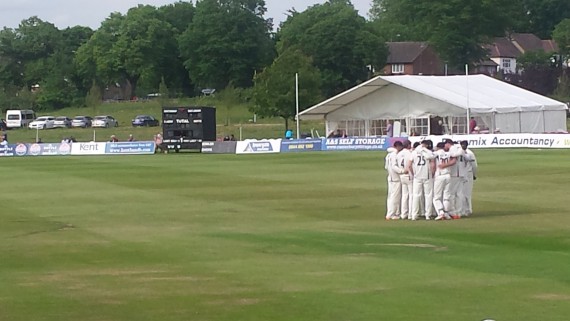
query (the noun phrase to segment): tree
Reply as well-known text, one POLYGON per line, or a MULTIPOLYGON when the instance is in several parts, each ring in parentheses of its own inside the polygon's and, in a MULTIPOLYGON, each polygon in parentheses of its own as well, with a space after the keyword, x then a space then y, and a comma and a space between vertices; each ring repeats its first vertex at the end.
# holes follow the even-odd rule
POLYGON ((290 16, 281 26, 277 36, 277 50, 280 55, 289 50, 300 50, 304 54, 312 58, 314 64, 320 71, 322 78, 323 92, 324 96, 331 96, 368 79, 369 75, 368 65, 381 69, 386 62, 387 54, 387 49, 382 39, 356 10, 348 0, 331 0, 323 4, 314 5, 303 12, 292 11, 290 16))
POLYGON ((176 41, 173 35, 173 27, 168 23, 161 20, 155 7, 139 5, 138 7, 131 8, 125 16, 115 13, 103 22, 101 27, 82 48, 78 51, 77 60, 83 75, 95 76, 106 83, 115 82, 126 79, 132 88, 131 96, 136 94, 139 81, 158 84, 162 73, 161 66, 168 65, 168 61, 172 58, 172 53, 176 54, 176 41))
POLYGON ((389 39, 428 41, 433 44, 443 60, 447 61, 450 66, 456 68, 462 68, 465 63, 474 64, 486 57, 487 53, 482 45, 488 43, 496 36, 504 36, 505 32, 512 23, 513 2, 509 0, 429 0, 374 0, 371 14, 378 29, 392 34, 383 34, 389 39))
POLYGON ((549 39, 556 25, 566 18, 570 18, 570 1, 564 0, 515 0, 513 3, 513 10, 510 11, 510 15, 514 20, 512 27, 512 31, 531 33, 535 34, 542 39, 549 39))
POLYGON ((271 23, 263 17, 266 11, 264 0, 203 0, 196 3, 196 12, 191 25, 179 38, 180 51, 184 60, 184 64, 190 75, 191 80, 197 85, 203 88, 214 88, 221 89, 231 84, 237 87, 246 87, 251 86, 254 73, 270 63, 273 56, 273 43, 270 37, 271 23))
POLYGON ((559 48, 560 54, 566 57, 570 57, 570 18, 569 18, 562 21, 558 24, 554 30, 553 34, 553 38, 557 44, 559 48))
POLYGON ((556 88, 560 74, 560 70, 557 66, 557 62, 555 58, 551 53, 547 53, 543 51, 537 51, 533 52, 528 52, 517 58, 517 65, 518 73, 504 75, 504 80, 521 87, 543 95, 549 95, 553 93, 556 88))
POLYGON ((159 99, 162 106, 168 105, 167 104, 169 100, 170 96, 170 94, 169 89, 163 76, 162 78, 159 87, 159 99))
POLYGON ((289 120, 293 119, 296 114, 296 99, 295 74, 298 73, 299 77, 299 93, 300 111, 316 103, 321 99, 320 93, 321 77, 319 70, 313 66, 311 59, 298 50, 293 49, 284 52, 276 58, 272 65, 268 67, 262 72, 256 75, 255 80, 255 85, 253 89, 253 97, 254 105, 251 111, 262 117, 280 117, 284 119, 286 130, 289 129, 289 120))
POLYGON ((91 87, 85 100, 85 103, 87 107, 91 107, 95 108, 101 104, 102 100, 102 90, 94 80, 91 87))

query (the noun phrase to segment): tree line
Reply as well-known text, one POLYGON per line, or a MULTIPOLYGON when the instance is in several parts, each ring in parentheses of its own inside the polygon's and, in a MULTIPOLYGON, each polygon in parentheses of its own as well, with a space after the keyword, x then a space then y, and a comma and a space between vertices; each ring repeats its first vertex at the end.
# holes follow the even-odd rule
MULTIPOLYGON (((564 55, 570 55, 570 0, 373 0, 368 19, 359 14, 349 0, 332 0, 312 6, 301 12, 291 9, 285 21, 275 28, 272 19, 266 16, 265 0, 200 0, 195 3, 183 1, 160 7, 141 5, 131 8, 126 14, 111 13, 96 30, 81 26, 59 29, 49 22, 33 17, 23 20, 17 28, 4 28, 0 33, 0 106, 4 109, 18 107, 51 110, 69 106, 87 105, 101 99, 105 89, 116 84, 128 84, 130 98, 156 92, 173 97, 197 96, 203 88, 239 89, 240 99, 251 101, 252 111, 262 116, 277 116, 290 120, 295 114, 295 73, 299 75, 300 90, 299 94, 302 109, 369 79, 373 70, 382 70, 388 55, 386 41, 429 41, 448 64, 456 67, 481 61, 487 54, 481 47, 497 36, 510 32, 531 32, 543 38, 554 37, 564 55)), ((527 63, 549 63, 548 56, 527 63)))

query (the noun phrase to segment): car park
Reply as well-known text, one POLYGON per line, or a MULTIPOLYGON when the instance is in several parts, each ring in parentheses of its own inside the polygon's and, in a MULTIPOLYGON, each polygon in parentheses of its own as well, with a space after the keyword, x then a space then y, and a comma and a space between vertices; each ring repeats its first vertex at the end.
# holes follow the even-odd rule
POLYGON ((54 128, 54 124, 55 118, 54 116, 43 116, 39 117, 35 120, 30 123, 29 123, 28 127, 31 129, 47 129, 54 128))
POLYGON ((159 121, 152 116, 146 115, 137 115, 132 121, 132 126, 135 127, 142 127, 140 126, 150 127, 159 126, 159 121))
POLYGON ((78 116, 74 117, 71 123, 71 127, 79 127, 84 128, 91 127, 92 123, 92 117, 88 116, 78 116))
POLYGON ((65 116, 59 116, 55 118, 54 123, 54 127, 57 128, 67 128, 71 127, 71 122, 72 122, 70 118, 65 116))
POLYGON ((107 128, 110 127, 118 127, 119 123, 112 116, 106 115, 100 115, 102 116, 97 116, 93 119, 92 126, 93 127, 107 128))

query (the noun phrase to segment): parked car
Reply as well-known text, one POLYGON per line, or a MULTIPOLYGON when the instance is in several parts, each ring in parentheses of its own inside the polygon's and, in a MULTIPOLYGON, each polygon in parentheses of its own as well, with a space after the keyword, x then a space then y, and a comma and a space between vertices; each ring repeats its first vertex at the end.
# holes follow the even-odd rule
POLYGON ((100 116, 96 116, 93 121, 92 123, 92 127, 106 127, 104 128, 113 127, 118 127, 119 125, 118 121, 117 121, 111 116, 107 115, 104 115, 100 116))
POLYGON ((132 126, 134 127, 141 126, 145 126, 150 127, 159 126, 159 121, 153 117, 148 115, 137 115, 132 121, 132 126))
POLYGON ((59 116, 55 118, 54 125, 55 128, 67 128, 71 127, 71 119, 65 116, 59 116))
POLYGON ((92 125, 92 117, 88 116, 75 116, 71 123, 72 128, 73 127, 79 127, 84 128, 91 127, 92 125))
POLYGON ((54 128, 55 117, 53 116, 41 116, 43 117, 39 117, 35 120, 30 123, 29 123, 28 127, 31 129, 47 129, 54 128))

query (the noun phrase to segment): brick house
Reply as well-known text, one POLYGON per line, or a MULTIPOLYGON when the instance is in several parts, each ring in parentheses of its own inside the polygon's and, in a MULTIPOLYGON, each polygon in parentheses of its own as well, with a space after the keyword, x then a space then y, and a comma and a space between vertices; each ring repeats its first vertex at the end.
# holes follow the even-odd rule
POLYGON ((383 70, 383 74, 388 75, 396 75, 400 74, 415 75, 444 75, 444 64, 439 57, 431 45, 425 42, 387 42, 389 53, 386 65, 383 70))

